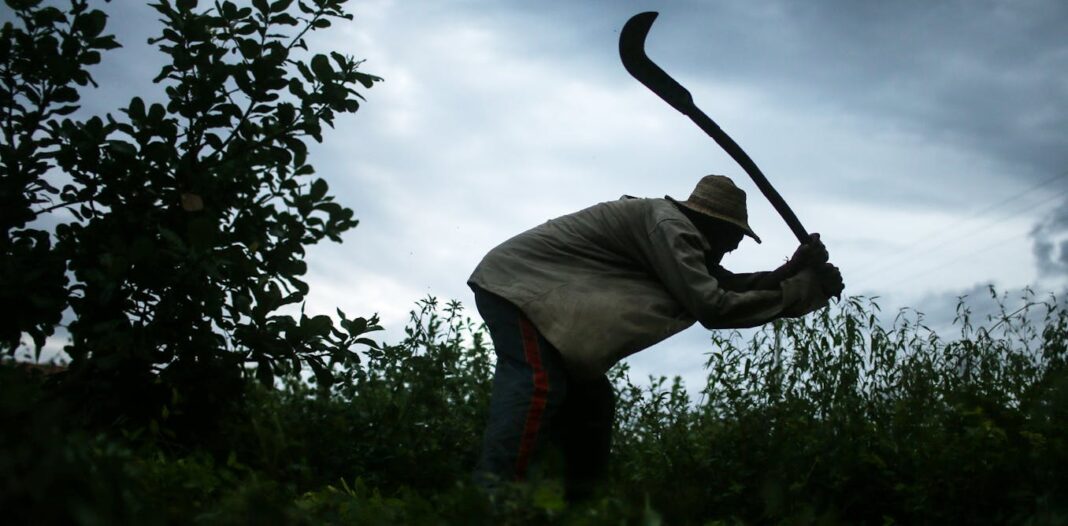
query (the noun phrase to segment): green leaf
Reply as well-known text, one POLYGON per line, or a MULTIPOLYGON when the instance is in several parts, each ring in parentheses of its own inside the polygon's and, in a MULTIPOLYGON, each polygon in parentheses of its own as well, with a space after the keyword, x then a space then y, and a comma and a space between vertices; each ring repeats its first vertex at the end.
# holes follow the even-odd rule
POLYGON ((54 114, 62 116, 69 115, 81 107, 77 105, 64 105, 66 106, 61 106, 52 111, 54 114))
POLYGON ((335 62, 340 70, 345 70, 347 67, 350 60, 344 56, 337 52, 330 52, 330 56, 335 62))
POLYGON ((312 59, 310 64, 311 68, 318 80, 324 83, 328 83, 332 81, 335 75, 334 71, 330 65, 329 60, 324 54, 317 54, 312 59))
POLYGON ((326 388, 333 384, 333 376, 327 368, 318 357, 313 356, 309 356, 304 359, 312 369, 317 381, 321 387, 326 388))
POLYGON ((274 0, 271 5, 271 12, 275 13, 279 13, 287 10, 291 5, 293 0, 274 0))
POLYGON ((196 8, 198 4, 198 0, 176 0, 176 7, 180 10, 189 12, 196 8))
POLYGON ((380 82, 384 80, 380 77, 359 72, 353 72, 354 78, 359 82, 366 88, 371 88, 375 82, 380 82))
POLYGON ((310 198, 315 201, 321 200, 326 194, 328 190, 328 183, 322 178, 315 180, 312 184, 309 195, 310 198))
POLYGON ((260 26, 254 22, 250 22, 243 24, 239 26, 235 29, 235 33, 239 35, 250 35, 259 32, 260 26))
POLYGON ((253 59, 259 56, 260 52, 260 46, 258 42, 250 38, 243 38, 238 40, 238 46, 243 56, 248 59, 253 59))
POLYGON ((234 20, 238 18, 238 13, 236 4, 228 0, 222 3, 222 15, 229 20, 234 20))
POLYGON ((276 110, 276 115, 281 123, 285 125, 292 123, 295 117, 295 109, 293 105, 289 103, 280 103, 276 110))
POLYGON ((116 41, 114 36, 107 36, 105 37, 95 38, 90 43, 90 47, 97 49, 108 50, 123 47, 116 41))
POLYGON ((306 320, 307 321, 306 325, 310 333, 315 336, 320 337, 325 336, 333 326, 333 323, 329 316, 323 315, 318 315, 306 320))
POLYGON ((213 133, 208 133, 204 135, 204 140, 206 144, 216 151, 220 151, 223 146, 223 141, 217 134, 213 133))
POLYGON ((155 123, 161 123, 165 115, 165 111, 162 105, 158 103, 155 103, 150 106, 148 113, 148 119, 155 123))
POLYGON ((33 19, 35 24, 41 26, 48 26, 64 21, 64 15, 59 9, 50 6, 41 9, 34 13, 33 19))
POLYGON ((102 11, 96 9, 76 18, 73 27, 76 31, 81 31, 85 37, 92 39, 96 37, 103 31, 106 26, 107 20, 107 15, 102 11))
POLYGON ((95 51, 88 51, 83 53, 81 57, 79 62, 84 65, 89 65, 98 64, 101 60, 101 56, 99 52, 95 51))
POLYGON ((134 156, 137 154, 137 150, 134 145, 124 141, 118 140, 107 140, 108 147, 111 151, 122 156, 134 156))
POLYGON ((298 20, 292 16, 286 13, 282 13, 271 18, 271 23, 281 25, 294 26, 298 24, 298 20))
POLYGON ((140 97, 134 97, 131 101, 128 107, 127 112, 131 119, 138 120, 142 120, 145 115, 145 105, 143 101, 140 97))
POLYGON ((355 336, 365 332, 368 324, 366 318, 359 317, 352 320, 346 320, 342 321, 341 325, 350 335, 355 336))
POLYGON ((68 86, 64 86, 55 90, 55 91, 52 95, 52 101, 57 102, 75 102, 79 100, 79 95, 76 89, 68 86))
POLYGON ((174 72, 174 67, 171 65, 164 65, 158 75, 153 79, 153 83, 158 83, 169 75, 174 72))

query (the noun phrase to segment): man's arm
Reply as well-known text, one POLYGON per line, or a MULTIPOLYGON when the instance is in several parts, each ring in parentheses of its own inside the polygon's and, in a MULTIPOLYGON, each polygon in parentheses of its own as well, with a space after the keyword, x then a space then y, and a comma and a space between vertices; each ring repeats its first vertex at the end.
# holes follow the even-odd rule
POLYGON ((826 304, 826 298, 812 268, 802 268, 795 276, 782 280, 778 289, 764 290, 757 289, 735 292, 723 287, 717 278, 710 274, 702 245, 703 239, 688 221, 665 220, 658 223, 641 245, 650 265, 649 269, 684 308, 708 329, 752 327, 782 316, 798 316, 826 304))
POLYGON ((709 265, 709 271, 720 283, 723 288, 735 292, 742 292, 756 290, 778 290, 783 281, 796 275, 805 268, 816 268, 828 261, 829 255, 818 234, 812 234, 810 242, 799 246, 791 258, 775 270, 763 272, 747 273, 733 273, 718 265, 709 265))
POLYGON ((709 267, 710 274, 718 280, 722 288, 734 292, 744 292, 760 290, 777 290, 783 281, 796 274, 796 270, 788 262, 777 269, 770 271, 747 273, 734 273, 718 265, 709 267))

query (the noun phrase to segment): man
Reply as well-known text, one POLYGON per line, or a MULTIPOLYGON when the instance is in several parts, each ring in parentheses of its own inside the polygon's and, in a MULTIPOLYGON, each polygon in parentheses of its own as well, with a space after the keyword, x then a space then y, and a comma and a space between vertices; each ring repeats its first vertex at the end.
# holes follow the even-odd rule
POLYGON ((708 329, 753 327, 778 318, 800 316, 826 305, 828 297, 839 295, 844 288, 839 270, 827 262, 827 252, 816 233, 789 261, 775 271, 735 275, 719 265, 723 255, 735 249, 746 235, 761 242, 748 224, 744 193, 728 177, 712 175, 702 178, 687 201, 629 198, 599 204, 553 220, 518 235, 489 251, 469 279, 479 311, 487 325, 497 356, 490 412, 476 477, 489 487, 502 480, 523 480, 536 457, 550 442, 558 445, 564 459, 566 496, 572 500, 586 497, 607 470, 614 410, 614 393, 605 373, 613 364, 699 322, 708 329))

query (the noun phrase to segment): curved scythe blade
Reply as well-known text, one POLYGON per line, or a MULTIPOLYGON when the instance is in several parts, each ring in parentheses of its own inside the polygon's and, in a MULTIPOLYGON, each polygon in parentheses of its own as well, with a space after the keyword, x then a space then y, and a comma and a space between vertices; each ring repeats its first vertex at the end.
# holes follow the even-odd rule
POLYGON ((647 55, 644 48, 647 35, 658 14, 657 12, 643 12, 632 17, 624 26, 620 34, 619 45, 620 56, 626 70, 634 77, 677 110, 686 115, 721 146, 750 176, 758 188, 788 225, 800 243, 808 243, 811 238, 789 206, 773 187, 753 161, 736 142, 711 119, 695 105, 689 92, 652 61, 647 55))
POLYGON ((626 70, 635 78, 677 110, 685 114, 689 115, 694 105, 691 94, 650 59, 645 52, 645 43, 649 30, 658 16, 657 12, 650 11, 637 14, 627 21, 620 34, 619 49, 621 59, 626 70))

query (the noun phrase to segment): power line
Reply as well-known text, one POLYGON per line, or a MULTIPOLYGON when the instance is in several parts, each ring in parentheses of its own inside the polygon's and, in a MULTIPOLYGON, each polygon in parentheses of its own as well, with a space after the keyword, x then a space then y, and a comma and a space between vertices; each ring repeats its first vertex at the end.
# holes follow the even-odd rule
POLYGON ((951 259, 942 261, 921 271, 909 274, 886 285, 889 288, 923 275, 932 273, 940 270, 963 259, 971 257, 991 250, 1002 246, 1007 241, 1019 238, 1017 234, 1013 234, 998 239, 992 243, 986 244, 975 250, 961 254, 951 259))
POLYGON ((935 244, 959 226, 982 214, 1003 206, 1024 196, 1065 176, 1068 172, 1064 172, 1042 181, 1014 195, 996 202, 985 208, 975 212, 948 225, 930 230, 927 234, 935 234, 930 236, 922 234, 918 236, 919 240, 912 243, 897 251, 899 257, 889 261, 883 260, 880 262, 871 261, 876 264, 875 268, 871 267, 861 270, 861 275, 866 276, 893 265, 904 259, 901 255, 908 255, 917 248, 935 244))
MULTIPOLYGON (((943 260, 921 271, 908 274, 903 278, 891 282, 889 286, 893 286, 926 273, 935 271, 958 261, 962 259, 991 249, 1000 246, 1006 241, 1020 238, 1019 233, 1012 233, 1011 235, 998 238, 994 242, 985 244, 974 250, 955 256, 948 260, 943 260)), ((871 283, 875 277, 873 274, 858 280, 859 284, 871 283)), ((1032 208, 1027 208, 1005 218, 1011 218, 1032 210, 1032 208)), ((1042 201, 1044 203, 1059 197, 1063 194, 1068 193, 1067 190, 1042 201)), ((915 259, 912 261, 925 261, 923 260, 915 259)), ((1056 207, 1049 207, 1050 210, 1056 207)))
POLYGON ((913 258, 920 248, 927 249, 940 244, 935 251, 951 246, 989 226, 1032 210, 1036 207, 1058 198, 1068 193, 1067 188, 1035 203, 1031 203, 1023 209, 1009 215, 997 217, 969 230, 964 234, 954 235, 952 240, 944 242, 942 238, 951 235, 954 231, 976 217, 998 208, 1002 207, 1040 188, 1048 185, 1068 175, 1066 171, 1038 183, 1018 193, 994 203, 978 211, 945 226, 930 230, 927 234, 935 234, 930 236, 922 234, 916 236, 921 238, 897 251, 895 256, 888 260, 884 259, 880 261, 870 260, 876 265, 863 268, 859 271, 860 280, 865 281, 876 274, 888 268, 898 265, 903 261, 913 258))

